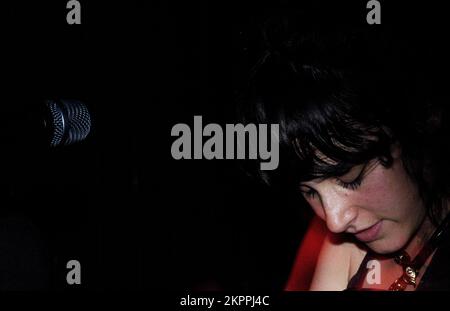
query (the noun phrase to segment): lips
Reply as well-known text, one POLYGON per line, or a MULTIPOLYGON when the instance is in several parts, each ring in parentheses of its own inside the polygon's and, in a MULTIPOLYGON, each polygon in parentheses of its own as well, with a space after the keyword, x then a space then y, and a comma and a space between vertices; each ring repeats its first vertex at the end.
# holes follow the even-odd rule
POLYGON ((373 241, 377 238, 380 232, 382 224, 382 221, 380 220, 372 226, 357 233, 355 233, 355 237, 362 242, 366 242, 365 243, 373 241))

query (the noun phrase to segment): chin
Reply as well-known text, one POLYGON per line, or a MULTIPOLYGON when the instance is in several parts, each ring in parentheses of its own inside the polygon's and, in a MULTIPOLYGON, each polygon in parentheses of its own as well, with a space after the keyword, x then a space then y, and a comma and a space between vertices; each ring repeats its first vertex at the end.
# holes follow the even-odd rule
POLYGON ((367 246, 373 251, 379 254, 384 255, 394 253, 400 250, 406 245, 407 241, 407 239, 398 239, 394 240, 385 238, 381 238, 381 239, 374 240, 376 241, 366 243, 367 246))

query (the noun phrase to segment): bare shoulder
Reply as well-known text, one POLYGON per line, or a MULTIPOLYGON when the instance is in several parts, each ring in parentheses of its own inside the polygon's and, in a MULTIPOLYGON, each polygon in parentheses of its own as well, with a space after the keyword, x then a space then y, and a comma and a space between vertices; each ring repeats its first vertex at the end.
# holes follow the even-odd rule
POLYGON ((321 291, 339 291, 344 290, 347 286, 349 279, 355 274, 365 255, 366 251, 354 242, 343 235, 329 233, 325 239, 321 249, 311 285, 310 290, 321 291))

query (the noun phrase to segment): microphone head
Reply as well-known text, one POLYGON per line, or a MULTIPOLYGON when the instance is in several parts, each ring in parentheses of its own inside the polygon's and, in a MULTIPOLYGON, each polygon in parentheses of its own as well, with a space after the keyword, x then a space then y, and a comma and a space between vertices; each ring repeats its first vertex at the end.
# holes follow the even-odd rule
POLYGON ((47 117, 45 123, 45 125, 50 132, 50 144, 52 147, 69 145, 82 140, 86 138, 90 131, 91 127, 91 119, 90 114, 85 104, 79 101, 73 100, 47 100, 45 103, 47 110, 47 117))

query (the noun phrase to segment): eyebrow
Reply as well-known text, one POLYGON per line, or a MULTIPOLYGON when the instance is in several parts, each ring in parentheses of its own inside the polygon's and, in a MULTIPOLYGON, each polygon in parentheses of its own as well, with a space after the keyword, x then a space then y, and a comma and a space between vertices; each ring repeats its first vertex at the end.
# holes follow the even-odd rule
POLYGON ((349 170, 342 174, 336 177, 341 177, 346 175, 350 173, 355 167, 362 165, 362 167, 359 173, 361 174, 365 169, 367 166, 369 162, 364 162, 366 163, 357 164, 351 167, 349 170))
POLYGON ((318 184, 324 181, 324 180, 330 178, 328 177, 317 177, 319 178, 315 178, 311 180, 305 181, 303 181, 299 183, 301 187, 302 185, 309 186, 304 183, 307 183, 318 184))
MULTIPOLYGON (((349 173, 350 173, 351 170, 357 166, 362 165, 363 165, 361 169, 358 174, 358 176, 362 174, 366 169, 371 161, 367 161, 367 162, 350 166, 345 172, 339 175, 334 175, 319 177, 310 180, 298 182, 301 187, 302 185, 309 186, 304 183, 320 184, 318 183, 320 183, 326 179, 334 177, 336 178, 343 177, 349 173)), ((375 166, 375 165, 376 164, 372 165, 375 166)))

